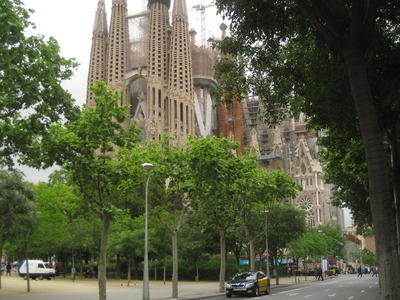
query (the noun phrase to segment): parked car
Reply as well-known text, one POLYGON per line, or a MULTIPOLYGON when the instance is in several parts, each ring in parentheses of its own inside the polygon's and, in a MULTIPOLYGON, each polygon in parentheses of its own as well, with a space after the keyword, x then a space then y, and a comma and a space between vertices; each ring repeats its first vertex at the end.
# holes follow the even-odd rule
POLYGON ((330 276, 338 276, 339 273, 340 275, 340 270, 336 267, 329 267, 327 271, 327 275, 330 276))
MULTIPOLYGON (((48 263, 38 260, 30 260, 28 261, 29 271, 29 277, 33 279, 39 278, 37 279, 42 280, 45 278, 49 280, 56 277, 55 276, 55 269, 51 268, 48 263)), ((23 261, 19 269, 19 275, 24 278, 27 278, 27 266, 26 261, 23 261)))
POLYGON ((259 296, 261 292, 269 296, 270 292, 270 280, 264 273, 260 271, 254 272, 244 272, 238 273, 231 278, 226 285, 226 296, 230 297, 233 295, 248 295, 259 296))

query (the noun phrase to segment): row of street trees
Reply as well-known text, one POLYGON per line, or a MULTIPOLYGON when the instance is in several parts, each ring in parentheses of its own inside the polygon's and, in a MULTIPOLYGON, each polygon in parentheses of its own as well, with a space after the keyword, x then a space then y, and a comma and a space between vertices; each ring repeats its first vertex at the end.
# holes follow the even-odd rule
MULTIPOLYGON (((243 242, 249 245, 249 254, 262 251, 257 242, 264 233, 255 228, 263 226, 253 221, 262 216, 263 211, 286 207, 274 205, 294 195, 297 187, 288 176, 279 172, 270 173, 257 169, 256 157, 250 155, 236 156, 232 152, 239 146, 231 140, 224 138, 191 139, 180 150, 168 146, 168 138, 159 143, 142 143, 135 122, 128 127, 120 125, 125 123, 127 107, 117 107, 121 94, 110 90, 102 82, 93 88, 97 107, 78 110, 69 94, 60 86, 61 81, 69 79, 76 64, 74 60, 61 58, 58 43, 51 38, 47 41, 41 36, 25 37, 25 31, 30 25, 28 11, 24 9, 20 0, 5 0, 0 2, 2 17, 0 21, 0 130, 0 157, 2 165, 12 168, 16 154, 20 163, 39 168, 46 168, 55 164, 63 166, 63 172, 54 174, 51 186, 40 184, 33 188, 38 199, 35 204, 33 194, 18 174, 5 172, 1 197, 0 224, 14 224, 19 227, 5 227, 1 231, 1 245, 7 244, 8 252, 20 258, 29 257, 23 249, 32 249, 29 256, 46 257, 57 253, 68 255, 59 249, 68 249, 73 258, 88 253, 97 253, 99 273, 99 299, 106 299, 106 273, 107 251, 139 261, 139 232, 134 229, 139 226, 143 210, 144 175, 140 163, 150 162, 157 166, 152 172, 150 189, 152 212, 166 229, 153 232, 153 236, 166 236, 165 232, 171 233, 171 249, 175 261, 173 295, 176 295, 178 274, 176 236, 182 229, 189 227, 185 235, 194 237, 198 232, 212 234, 218 232, 220 255, 220 288, 224 286, 227 236, 246 237, 244 241, 227 242, 237 255, 243 242), (188 226, 188 219, 199 227, 188 226), (18 210, 11 207, 16 202, 18 210)), ((278 228, 272 231, 281 236, 284 231, 287 237, 271 247, 272 252, 285 248, 292 232, 278 228)), ((165 239, 154 239, 152 252, 165 252, 165 239)), ((189 244, 196 258, 200 256, 198 249, 205 246, 201 239, 196 245, 189 244)), ((292 216, 300 215, 293 211, 292 216)))
MULTIPOLYGON (((92 89, 95 96, 96 107, 85 107, 73 121, 51 125, 43 137, 31 144, 31 152, 42 154, 40 164, 49 165, 54 162, 62 166, 65 173, 64 186, 57 186, 52 192, 56 193, 55 197, 44 194, 46 203, 60 197, 61 204, 55 201, 44 209, 39 219, 43 225, 40 230, 48 231, 56 220, 61 225, 53 227, 63 230, 63 224, 70 228, 67 241, 63 237, 63 243, 68 243, 72 246, 80 241, 81 228, 90 228, 87 223, 86 214, 82 214, 80 208, 84 207, 86 213, 93 212, 98 216, 102 226, 98 262, 100 299, 106 299, 106 277, 107 247, 110 227, 112 223, 127 215, 132 216, 141 216, 143 204, 144 172, 139 166, 144 162, 150 162, 156 166, 151 175, 150 192, 155 215, 172 236, 172 251, 174 264, 173 275, 173 297, 177 297, 178 263, 178 249, 177 236, 189 213, 197 218, 204 229, 217 231, 220 239, 220 289, 223 290, 226 270, 226 237, 229 230, 237 229, 240 225, 250 243, 251 255, 254 256, 254 239, 253 216, 282 200, 294 196, 299 187, 287 174, 258 169, 256 156, 248 154, 242 155, 234 155, 234 150, 240 145, 229 138, 208 138, 200 139, 193 137, 184 145, 179 148, 170 147, 168 137, 159 142, 142 142, 139 137, 140 132, 133 123, 129 126, 123 126, 129 116, 125 114, 127 107, 117 105, 122 94, 107 88, 104 82, 99 82, 92 89), (54 218, 53 211, 60 212, 60 220, 54 218), (67 200, 62 195, 69 195, 67 200)), ((52 246, 62 235, 54 229, 46 238, 52 246)), ((89 233, 87 243, 93 243, 89 233)), ((43 239, 34 239, 39 243, 43 244, 43 239)))
POLYGON ((274 123, 288 116, 292 116, 302 112, 308 117, 309 128, 326 131, 320 139, 323 151, 322 156, 325 163, 326 181, 335 185, 336 203, 350 209, 359 228, 373 225, 376 235, 380 274, 381 299, 400 299, 399 222, 400 161, 399 148, 399 95, 400 79, 396 70, 399 66, 399 45, 398 40, 400 24, 398 1, 378 1, 348 0, 307 1, 299 0, 270 1, 258 0, 250 1, 216 0, 219 12, 229 19, 231 37, 224 39, 218 48, 235 60, 223 60, 218 64, 216 77, 220 85, 216 93, 221 101, 239 101, 249 93, 258 97, 265 107, 262 118, 269 123, 274 123))

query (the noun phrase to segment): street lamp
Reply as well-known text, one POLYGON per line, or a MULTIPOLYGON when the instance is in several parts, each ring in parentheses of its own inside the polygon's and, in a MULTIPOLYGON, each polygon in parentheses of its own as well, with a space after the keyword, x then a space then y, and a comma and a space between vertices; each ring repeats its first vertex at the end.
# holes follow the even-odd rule
MULTIPOLYGON (((150 177, 150 174, 146 174, 145 179, 145 233, 145 237, 144 256, 144 260, 143 281, 143 294, 142 299, 145 300, 149 300, 149 277, 148 256, 148 185, 150 177)), ((142 166, 141 167, 146 170, 150 170, 155 167, 154 166, 153 164, 149 163, 144 163, 140 165, 142 166)))
POLYGON ((264 211, 266 218, 266 236, 266 273, 267 277, 270 277, 269 264, 269 255, 268 238, 268 212, 270 211, 264 211))

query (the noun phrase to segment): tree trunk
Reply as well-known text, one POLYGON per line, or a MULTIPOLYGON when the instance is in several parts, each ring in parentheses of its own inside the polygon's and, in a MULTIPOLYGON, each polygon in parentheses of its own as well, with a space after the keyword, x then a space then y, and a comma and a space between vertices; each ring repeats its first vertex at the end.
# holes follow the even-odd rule
POLYGON ((26 243, 25 248, 25 256, 26 268, 27 284, 27 291, 29 294, 30 290, 30 277, 29 268, 28 251, 28 246, 26 243))
POLYGON ((172 253, 173 263, 172 282, 172 298, 178 298, 178 233, 176 230, 172 232, 172 253))
POLYGON ((130 284, 131 278, 131 259, 132 258, 128 257, 128 271, 127 282, 127 286, 131 285, 130 284))
MULTIPOLYGON (((3 243, 0 239, 0 258, 4 257, 3 256, 3 243)), ((0 273, 0 290, 2 287, 2 281, 1 270, 0 273)), ((1 263, 1 259, 0 261, 1 263)))
POLYGON ((249 247, 250 253, 249 257, 250 265, 250 271, 256 271, 255 262, 255 240, 251 238, 249 240, 249 247))
POLYGON ((196 281, 199 281, 199 270, 198 263, 196 263, 196 281))
POLYGON ((391 300, 400 299, 400 267, 397 244, 396 212, 394 208, 394 203, 393 192, 390 185, 390 178, 386 155, 383 140, 383 134, 379 124, 370 90, 366 69, 363 59, 364 55, 359 41, 353 41, 353 43, 348 45, 343 51, 347 70, 361 131, 365 147, 366 159, 368 170, 370 203, 375 232, 378 259, 379 265, 380 299, 391 300))
POLYGON ((163 282, 165 286, 166 280, 166 265, 164 260, 163 271, 163 282))
POLYGON ((393 181, 394 195, 396 211, 397 234, 398 251, 400 254, 400 203, 399 205, 400 197, 400 163, 399 152, 397 142, 397 135, 396 128, 393 128, 392 132, 390 136, 391 152, 391 156, 393 175, 393 181))
POLYGON ((119 254, 117 254, 116 267, 116 269, 117 279, 121 279, 121 272, 120 263, 120 259, 121 255, 119 254))
POLYGON ((220 230, 220 265, 219 284, 219 292, 223 293, 224 291, 225 293, 225 282, 226 262, 226 241, 225 232, 224 230, 220 230))
POLYGON ((105 215, 102 219, 103 221, 103 225, 101 242, 100 249, 99 257, 98 270, 98 274, 99 296, 99 300, 106 300, 106 285, 107 275, 106 273, 107 255, 106 249, 107 245, 108 235, 110 223, 110 219, 109 216, 105 215))
POLYGON ((79 254, 80 270, 80 279, 83 279, 83 273, 84 275, 83 267, 83 263, 82 252, 80 249, 79 254))

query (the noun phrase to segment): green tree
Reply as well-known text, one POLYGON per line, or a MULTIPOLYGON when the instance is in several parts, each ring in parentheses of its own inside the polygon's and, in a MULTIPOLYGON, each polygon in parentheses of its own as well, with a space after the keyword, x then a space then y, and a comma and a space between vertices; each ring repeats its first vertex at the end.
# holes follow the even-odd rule
POLYGON ((328 253, 331 257, 342 256, 343 254, 343 248, 346 241, 346 237, 343 234, 342 228, 340 226, 336 225, 336 226, 328 224, 324 224, 318 227, 319 234, 320 233, 322 233, 327 236, 331 241, 331 242, 328 253))
POLYGON ((311 258, 319 258, 322 256, 328 256, 330 253, 330 246, 333 240, 328 236, 318 232, 317 230, 310 228, 303 234, 293 241, 288 244, 288 247, 290 255, 298 259, 300 258, 304 259, 311 258))
POLYGON ((367 249, 363 249, 361 252, 361 259, 362 263, 371 267, 377 265, 377 259, 376 254, 375 254, 371 251, 367 249))
MULTIPOLYGON (((35 227, 37 218, 35 201, 35 196, 30 186, 22 179, 22 175, 19 171, 4 170, 0 170, 0 257, 2 257, 4 242, 12 240, 14 241, 23 240, 23 254, 25 259, 28 259, 28 248, 31 235, 35 227)), ((30 290, 29 278, 28 277, 27 286, 28 293, 30 290)), ((0 276, 0 289, 1 287, 1 274, 0 276)))
POLYGON ((218 232, 220 240, 220 253, 221 259, 220 263, 219 288, 221 292, 224 290, 224 285, 226 269, 226 240, 227 230, 235 226, 237 221, 237 208, 236 204, 237 194, 233 185, 252 167, 242 163, 247 161, 234 155, 233 152, 239 145, 231 139, 225 138, 208 137, 203 139, 191 138, 185 148, 185 155, 187 155, 188 166, 191 171, 189 176, 188 196, 191 201, 194 210, 201 220, 202 224, 205 228, 212 228, 218 232))
MULTIPOLYGON (((262 98, 267 99, 270 106, 279 118, 289 105, 296 111, 303 110, 310 119, 328 117, 323 128, 335 127, 335 120, 339 116, 347 117, 351 110, 344 114, 332 114, 331 102, 341 111, 338 103, 343 102, 348 107, 354 105, 355 111, 353 118, 357 120, 364 145, 366 163, 368 170, 368 186, 371 210, 377 237, 378 253, 380 269, 384 279, 381 288, 381 299, 397 299, 400 295, 398 244, 397 238, 396 211, 392 209, 394 202, 392 182, 396 182, 395 189, 396 194, 398 177, 392 178, 391 174, 398 175, 398 168, 393 168, 393 174, 389 166, 381 128, 379 111, 375 103, 392 108, 391 112, 398 112, 395 98, 390 96, 388 87, 384 92, 374 94, 368 77, 374 78, 369 70, 368 59, 373 56, 379 62, 395 57, 397 50, 398 20, 392 16, 398 15, 398 8, 392 2, 382 1, 367 2, 359 1, 324 1, 307 3, 299 0, 287 1, 264 1, 258 0, 250 2, 226 0, 218 0, 219 7, 231 21, 231 30, 234 38, 226 42, 221 48, 229 53, 241 55, 243 63, 251 67, 251 72, 256 78, 253 90, 262 98), (314 63, 322 56, 325 62, 322 66, 330 64, 330 68, 326 69, 314 63), (347 97, 342 97, 340 86, 349 92, 347 97), (316 58, 309 63, 303 59, 312 55, 316 58), (342 76, 333 77, 341 72, 347 74, 347 81, 342 76), (303 64, 301 73, 296 61, 303 64), (326 98, 320 96, 327 95, 330 90, 332 95, 326 98), (302 80, 298 75, 306 75, 302 80), (311 86, 309 82, 319 83, 311 86)), ((394 167, 399 160, 397 148, 398 140, 396 134, 398 127, 397 122, 388 127, 394 167)), ((396 77, 392 76, 392 80, 397 84, 396 77)))
MULTIPOLYGON (((138 258, 143 257, 143 250, 144 228, 143 224, 144 222, 142 217, 132 218, 128 215, 124 215, 117 218, 116 222, 111 226, 110 231, 110 239, 108 247, 110 254, 121 255, 127 258, 128 262, 127 281, 127 285, 129 286, 131 279, 132 269, 132 265, 138 258)), ((137 264, 133 266, 137 268, 137 264)))
MULTIPOLYGON (((283 254, 283 250, 287 248, 290 243, 295 240, 307 230, 307 227, 305 219, 306 214, 304 210, 295 207, 286 201, 279 205, 274 205, 269 209, 268 216, 268 222, 267 227, 269 248, 269 252, 274 259, 276 259, 283 254)), ((279 277, 276 271, 276 283, 279 284, 279 277)))
POLYGON ((329 136, 323 138, 320 143, 322 147, 320 154, 321 161, 326 166, 324 178, 325 182, 334 184, 332 196, 332 203, 337 206, 349 208, 352 214, 352 218, 357 226, 357 231, 361 233, 372 225, 372 218, 370 204, 370 200, 368 188, 368 177, 362 141, 354 139, 342 131, 335 131, 331 130, 329 136), (343 143, 343 139, 348 142, 343 143))
MULTIPOLYGON (((170 137, 166 137, 158 142, 147 142, 139 145, 134 149, 125 153, 126 159, 133 169, 145 162, 151 162, 156 167, 146 175, 151 177, 151 183, 149 187, 152 196, 149 200, 151 208, 150 213, 157 217, 160 222, 168 231, 171 235, 172 239, 172 253, 173 261, 172 284, 172 298, 178 298, 178 235, 186 216, 188 205, 185 195, 185 183, 187 176, 188 168, 187 168, 182 149, 178 148, 174 148, 169 145, 170 137)), ((141 191, 144 185, 137 186, 141 191)))
POLYGON ((195 279, 200 281, 199 266, 201 260, 205 257, 207 253, 206 248, 208 242, 205 235, 200 226, 198 226, 189 220, 189 221, 184 224, 181 235, 180 252, 182 257, 186 259, 190 265, 195 265, 195 279))
POLYGON ((32 143, 39 141, 41 136, 46 132, 51 124, 66 119, 73 119, 77 111, 70 94, 61 87, 61 81, 69 79, 72 75, 72 71, 77 65, 73 59, 66 59, 60 56, 60 48, 55 39, 51 38, 45 41, 43 36, 25 36, 27 29, 34 26, 29 20, 30 11, 26 10, 20 0, 5 0, 0 3, 1 18, 0 23, 0 115, 0 162, 4 165, 13 165, 12 155, 18 154, 20 158, 19 162, 24 163, 31 161, 31 165, 40 166, 41 157, 39 148, 34 152, 30 147, 32 143))
POLYGON ((95 107, 86 107, 81 113, 77 121, 66 125, 58 124, 51 127, 50 133, 42 145, 48 156, 66 169, 69 173, 69 180, 78 190, 81 197, 87 202, 89 206, 100 218, 103 224, 99 258, 99 299, 106 300, 106 251, 110 222, 118 215, 122 213, 130 196, 129 190, 120 188, 121 183, 125 178, 137 175, 133 173, 128 173, 123 163, 118 160, 117 147, 131 147, 139 141, 139 132, 134 123, 126 127, 122 125, 127 119, 126 106, 119 106, 119 101, 122 93, 108 89, 104 82, 97 82, 95 87, 91 87, 95 97, 95 107))
POLYGON ((243 228, 246 239, 249 245, 250 270, 255 270, 255 243, 257 239, 264 237, 266 228, 263 219, 264 212, 278 203, 284 198, 294 197, 299 187, 287 174, 278 171, 269 173, 266 169, 261 169, 257 168, 257 160, 254 158, 243 156, 238 158, 242 160, 242 167, 232 188, 235 192, 235 196, 237 207, 237 214, 240 220, 239 227, 243 228))
POLYGON ((62 184, 53 185, 46 183, 40 183, 32 187, 37 199, 36 203, 39 214, 36 228, 33 237, 31 245, 31 253, 36 257, 48 257, 53 254, 59 254, 64 248, 70 244, 70 237, 69 226, 72 221, 79 214, 81 207, 81 200, 73 192, 73 188, 62 184))

